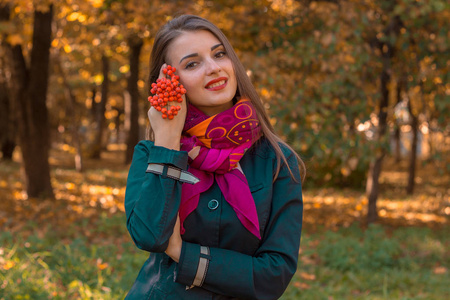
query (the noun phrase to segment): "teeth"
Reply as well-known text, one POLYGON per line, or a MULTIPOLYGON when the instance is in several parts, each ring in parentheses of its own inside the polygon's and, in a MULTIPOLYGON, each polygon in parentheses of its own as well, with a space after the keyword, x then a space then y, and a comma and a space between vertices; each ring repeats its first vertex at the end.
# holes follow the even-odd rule
POLYGON ((225 82, 225 80, 224 80, 217 82, 208 86, 207 88, 212 88, 223 85, 225 82))

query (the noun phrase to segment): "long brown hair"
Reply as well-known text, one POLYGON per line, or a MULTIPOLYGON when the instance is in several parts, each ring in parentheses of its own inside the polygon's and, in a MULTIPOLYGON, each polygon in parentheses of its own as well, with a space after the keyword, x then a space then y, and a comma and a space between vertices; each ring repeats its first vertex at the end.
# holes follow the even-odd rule
MULTIPOLYGON (((237 55, 227 38, 220 29, 206 19, 193 15, 182 15, 171 20, 160 28, 155 38, 150 59, 150 72, 148 86, 149 86, 158 79, 162 65, 167 61, 167 50, 172 41, 182 34, 187 31, 194 31, 205 30, 211 32, 223 45, 228 56, 232 62, 237 82, 237 88, 236 97, 249 99, 254 106, 258 115, 262 133, 273 147, 275 151, 277 159, 277 166, 274 181, 277 177, 281 167, 281 160, 288 168, 293 178, 295 179, 286 158, 281 149, 280 144, 292 151, 295 155, 300 166, 302 181, 305 176, 305 166, 299 155, 276 134, 269 120, 268 116, 260 99, 253 85, 237 55)), ((152 140, 155 138, 150 127, 148 133, 148 138, 152 140)))

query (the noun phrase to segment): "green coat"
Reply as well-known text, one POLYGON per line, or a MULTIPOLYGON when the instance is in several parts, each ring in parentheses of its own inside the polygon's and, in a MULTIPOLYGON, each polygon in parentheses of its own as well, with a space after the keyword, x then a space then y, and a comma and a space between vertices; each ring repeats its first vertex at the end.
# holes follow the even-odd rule
POLYGON ((282 148, 297 181, 293 180, 286 166, 282 166, 277 180, 273 182, 276 165, 276 158, 273 147, 263 138, 246 153, 240 162, 256 204, 262 240, 259 240, 242 225, 231 206, 226 202, 217 184, 201 195, 197 209, 188 216, 184 222, 186 233, 182 236, 183 244, 179 263, 175 262, 164 253, 173 230, 179 208, 182 184, 178 181, 164 176, 146 172, 148 163, 164 163, 186 170, 188 162, 187 152, 171 150, 156 146, 150 141, 142 141, 136 146, 129 172, 125 198, 125 205, 128 230, 137 247, 150 253, 126 299, 196 299, 278 299, 284 292, 296 270, 302 225, 302 215, 303 203, 298 165, 294 155, 287 148, 282 148), (200 258, 200 246, 210 246, 210 260, 202 287, 185 288, 192 285, 200 258))

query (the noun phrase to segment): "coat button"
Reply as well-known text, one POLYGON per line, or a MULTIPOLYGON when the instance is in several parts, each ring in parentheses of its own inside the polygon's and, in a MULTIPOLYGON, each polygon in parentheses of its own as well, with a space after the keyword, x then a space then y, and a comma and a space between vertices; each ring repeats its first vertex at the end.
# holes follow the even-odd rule
POLYGON ((211 199, 213 200, 210 200, 208 204, 208 208, 211 210, 214 210, 218 208, 219 204, 218 200, 215 199, 211 199))

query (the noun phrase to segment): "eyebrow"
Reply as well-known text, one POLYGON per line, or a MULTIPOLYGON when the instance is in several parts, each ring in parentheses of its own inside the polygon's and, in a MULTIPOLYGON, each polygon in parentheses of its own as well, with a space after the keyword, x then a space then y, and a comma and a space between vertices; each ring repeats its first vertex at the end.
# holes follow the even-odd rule
MULTIPOLYGON (((180 63, 185 59, 192 57, 198 56, 198 53, 194 53, 187 55, 182 58, 181 59, 179 63, 180 63)), ((224 45, 220 43, 218 44, 217 44, 211 47, 211 51, 212 51, 221 46, 222 46, 224 45)))

